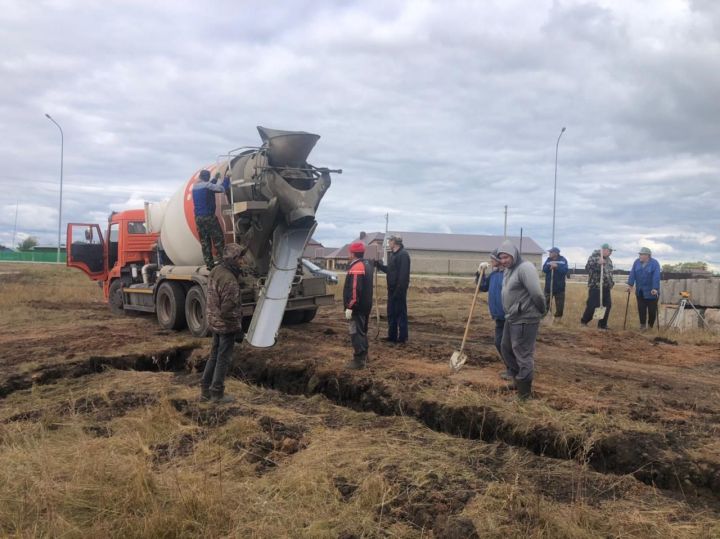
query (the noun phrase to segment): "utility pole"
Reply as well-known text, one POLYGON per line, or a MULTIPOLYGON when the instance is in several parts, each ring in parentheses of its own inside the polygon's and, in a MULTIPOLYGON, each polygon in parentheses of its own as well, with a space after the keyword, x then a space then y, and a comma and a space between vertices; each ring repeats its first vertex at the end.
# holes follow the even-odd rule
POLYGON ((556 210, 557 179, 557 173, 558 151, 560 139, 562 135, 565 131, 567 127, 562 127, 561 131, 558 137, 556 144, 555 167, 554 191, 553 194, 553 212, 552 229, 552 233, 551 248, 555 246, 555 232, 556 210))
POLYGON ((507 239, 507 223, 508 207, 506 204, 504 207, 504 239, 507 239))
POLYGON ((16 202, 16 209, 14 223, 13 229, 13 233, 11 247, 13 249, 15 249, 16 233, 17 224, 18 212, 19 201, 17 199, 16 202))
POLYGON ((520 256, 522 253, 523 235, 523 229, 521 226, 520 232, 519 251, 520 256))
POLYGON ((58 127, 61 135, 61 149, 60 172, 60 181, 59 204, 58 223, 57 246, 57 257, 56 262, 60 264, 61 236, 62 208, 63 171, 64 149, 64 134, 61 127, 50 115, 46 113, 45 116, 58 127))
POLYGON ((385 218, 386 224, 385 231, 385 235, 383 241, 382 250, 383 248, 383 264, 387 265, 387 247, 388 239, 389 217, 389 213, 386 213, 385 218))

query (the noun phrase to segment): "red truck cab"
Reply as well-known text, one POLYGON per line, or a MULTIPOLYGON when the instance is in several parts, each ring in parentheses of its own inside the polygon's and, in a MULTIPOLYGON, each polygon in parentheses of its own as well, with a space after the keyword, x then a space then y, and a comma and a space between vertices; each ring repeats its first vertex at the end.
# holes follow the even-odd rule
POLYGON ((143 208, 112 213, 108 221, 108 227, 104 237, 98 224, 70 223, 67 227, 67 266, 79 269, 85 273, 92 279, 102 284, 104 296, 113 311, 122 313, 122 288, 138 277, 143 268, 156 260, 156 245, 160 234, 147 232, 145 224, 145 213, 143 208))

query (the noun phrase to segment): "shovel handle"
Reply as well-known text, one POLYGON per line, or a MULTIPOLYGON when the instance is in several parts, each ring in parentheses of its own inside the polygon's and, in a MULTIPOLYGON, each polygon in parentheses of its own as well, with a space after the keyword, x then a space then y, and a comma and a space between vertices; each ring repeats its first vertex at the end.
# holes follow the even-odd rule
POLYGON ((483 269, 477 283, 473 298, 464 333, 460 349, 461 354, 464 349, 465 344, 469 331, 470 322, 471 322, 475 307, 477 298, 479 291, 481 280, 485 273, 485 270, 483 269))

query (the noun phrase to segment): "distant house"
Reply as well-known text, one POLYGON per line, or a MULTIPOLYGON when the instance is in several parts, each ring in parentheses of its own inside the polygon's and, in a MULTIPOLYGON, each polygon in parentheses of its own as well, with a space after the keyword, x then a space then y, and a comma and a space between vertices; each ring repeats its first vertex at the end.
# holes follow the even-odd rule
MULTIPOLYGON (((376 232, 370 233, 360 232, 359 236, 352 242, 360 241, 366 245, 365 258, 373 260, 382 258, 382 247, 385 234, 381 232, 376 232)), ((349 243, 341 247, 336 249, 325 255, 326 265, 327 269, 335 270, 346 268, 348 259, 350 258, 349 247, 349 243)))
MULTIPOLYGON (((488 260, 491 251, 499 247, 505 238, 503 236, 392 231, 387 235, 400 235, 403 239, 403 243, 412 258, 411 268, 413 273, 464 275, 473 274, 477 269, 479 263, 488 260)), ((518 248, 522 247, 522 256, 540 269, 544 250, 531 238, 524 236, 520 247, 520 237, 510 236, 506 239, 511 240, 518 248)), ((367 233, 362 232, 354 241, 362 241, 368 246, 365 258, 381 258, 384 233, 379 232, 367 233)), ((327 256, 328 268, 339 269, 344 267, 349 256, 349 244, 346 245, 327 256)))
POLYGON ((306 246, 302 257, 311 261, 318 265, 325 266, 326 256, 327 255, 337 250, 336 248, 331 248, 325 247, 319 242, 311 238, 306 246))

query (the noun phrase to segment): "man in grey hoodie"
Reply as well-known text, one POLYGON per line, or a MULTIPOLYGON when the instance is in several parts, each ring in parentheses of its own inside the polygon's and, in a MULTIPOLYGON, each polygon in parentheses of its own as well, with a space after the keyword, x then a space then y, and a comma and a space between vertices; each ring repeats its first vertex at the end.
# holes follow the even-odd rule
POLYGON ((546 303, 537 270, 531 262, 524 261, 511 241, 505 240, 498 250, 498 258, 505 269, 502 290, 502 300, 505 313, 505 324, 501 346, 503 359, 509 372, 514 376, 519 399, 524 400, 530 397, 534 370, 534 348, 540 321, 546 311, 546 303))

